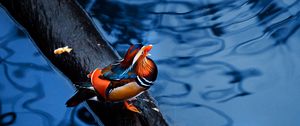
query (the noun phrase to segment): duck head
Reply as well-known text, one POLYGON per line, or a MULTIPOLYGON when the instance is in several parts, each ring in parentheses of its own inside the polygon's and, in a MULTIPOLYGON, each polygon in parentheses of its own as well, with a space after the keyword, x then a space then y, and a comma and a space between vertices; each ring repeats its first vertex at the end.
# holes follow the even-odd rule
POLYGON ((135 49, 132 47, 129 48, 126 54, 124 59, 121 64, 122 65, 124 66, 122 67, 126 67, 126 69, 121 75, 125 74, 126 73, 133 68, 135 69, 139 66, 141 67, 141 65, 137 65, 138 64, 142 64, 147 62, 147 56, 150 55, 149 52, 152 48, 152 45, 144 45, 139 48, 135 48, 135 49))
POLYGON ((139 62, 146 59, 147 56, 150 55, 149 53, 152 48, 152 45, 145 45, 147 46, 143 46, 137 53, 133 59, 132 65, 135 65, 136 62, 139 62))
POLYGON ((127 68, 131 66, 131 67, 135 65, 137 61, 145 58, 149 55, 150 55, 149 52, 152 48, 152 45, 144 45, 144 46, 140 44, 136 44, 138 45, 132 45, 127 51, 122 62, 121 63, 122 67, 123 67, 127 68))

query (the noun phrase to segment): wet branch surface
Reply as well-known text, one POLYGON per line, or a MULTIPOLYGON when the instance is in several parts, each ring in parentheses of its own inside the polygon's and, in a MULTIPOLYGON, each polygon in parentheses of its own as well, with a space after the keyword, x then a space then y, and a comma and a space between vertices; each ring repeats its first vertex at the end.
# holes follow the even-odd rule
MULTIPOLYGON (((119 56, 104 39, 97 30, 87 14, 84 11, 77 3, 72 0, 1 0, 1 4, 15 20, 16 22, 20 24, 29 35, 33 41, 48 60, 60 71, 74 83, 81 84, 79 83, 89 82, 89 80, 86 76, 89 72, 98 67, 101 68, 119 59, 119 56), (56 48, 68 46, 74 49, 69 54, 65 53, 61 55, 55 55, 53 52, 56 48)), ((121 125, 140 125, 147 126, 158 125, 160 126, 167 125, 160 112, 155 111, 151 108, 156 108, 154 101, 147 92, 139 96, 137 101, 133 103, 142 110, 142 114, 133 113, 123 108, 123 103, 109 103, 88 101, 87 103, 96 120, 101 120, 104 125, 114 126, 121 125)))

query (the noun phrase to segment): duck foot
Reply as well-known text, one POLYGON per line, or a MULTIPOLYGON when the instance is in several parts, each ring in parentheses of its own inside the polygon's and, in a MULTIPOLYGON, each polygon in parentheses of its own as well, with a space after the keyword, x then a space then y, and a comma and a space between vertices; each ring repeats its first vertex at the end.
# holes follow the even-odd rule
POLYGON ((127 109, 127 110, 137 113, 141 113, 141 111, 135 106, 131 103, 128 102, 130 101, 124 101, 124 105, 127 109))

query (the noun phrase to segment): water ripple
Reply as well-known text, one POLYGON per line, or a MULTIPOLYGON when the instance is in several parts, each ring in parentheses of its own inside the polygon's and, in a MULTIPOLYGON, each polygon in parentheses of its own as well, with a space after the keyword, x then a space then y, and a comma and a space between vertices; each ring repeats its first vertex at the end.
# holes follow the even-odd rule
MULTIPOLYGON (((270 92, 275 90, 277 99, 283 97, 297 88, 298 80, 294 78, 298 75, 297 59, 298 55, 297 45, 300 22, 300 4, 299 0, 252 0, 200 1, 193 0, 185 1, 174 1, 152 0, 139 1, 117 0, 113 1, 97 0, 91 0, 85 1, 79 0, 80 4, 87 10, 104 36, 120 54, 124 54, 125 50, 133 43, 153 44, 152 57, 159 67, 159 77, 151 91, 160 106, 162 112, 170 124, 186 125, 194 121, 200 121, 198 125, 209 123, 226 126, 239 125, 246 120, 253 119, 253 125, 268 125, 259 121, 255 115, 260 115, 259 111, 266 111, 252 106, 263 104, 272 107, 271 100, 276 100, 270 92), (283 83, 293 83, 276 90, 274 89, 283 83), (251 117, 247 115, 248 109, 255 112, 251 117), (191 117, 186 120, 177 117, 183 116, 191 117), (244 104, 251 106, 241 110, 244 104), (268 99, 269 105, 263 100, 259 99, 268 99), (206 113, 214 118, 205 116, 206 113), (185 111, 192 111, 192 113, 185 113, 185 111), (279 57, 289 57, 281 59, 279 57)), ((20 54, 11 46, 17 43, 16 38, 27 38, 24 34, 12 26, 0 38, 0 67, 7 82, 1 82, 0 90, 5 91, 8 85, 26 95, 25 101, 22 103, 23 97, 17 93, 11 97, 3 97, 7 103, 16 103, 20 101, 24 108, 45 120, 43 124, 53 125, 54 116, 40 109, 31 106, 38 101, 44 99, 46 90, 44 90, 40 80, 28 75, 32 71, 41 71, 49 74, 53 73, 47 65, 39 63, 41 61, 27 62, 15 61, 20 54), (23 84, 26 80, 31 83, 23 84)), ((65 116, 60 120, 59 125, 94 125, 87 111, 80 107, 65 111, 65 116)), ((278 114, 273 109, 264 113, 271 113, 269 118, 281 115, 289 115, 293 112, 286 111, 278 114)), ((17 115, 7 114, 11 120, 16 121, 20 118, 20 113, 12 111, 6 111, 17 115)), ((273 122, 286 119, 282 117, 274 120, 267 120, 264 122, 273 122)), ((298 99, 285 102, 290 104, 297 104, 298 99)), ((32 52, 31 56, 40 57, 40 53, 32 52)), ((4 118, 5 112, 0 111, 0 119, 4 118)), ((292 96, 286 96, 285 100, 292 99, 292 96)), ((287 106, 283 101, 280 106, 287 106)), ((292 120, 296 125, 298 120, 292 120)))

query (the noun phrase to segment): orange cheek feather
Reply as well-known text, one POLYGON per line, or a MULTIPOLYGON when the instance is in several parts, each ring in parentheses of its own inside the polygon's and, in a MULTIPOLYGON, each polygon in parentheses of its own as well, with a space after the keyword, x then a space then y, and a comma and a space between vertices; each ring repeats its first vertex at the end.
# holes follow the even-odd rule
POLYGON ((106 90, 110 83, 110 81, 104 79, 100 79, 99 76, 102 76, 102 71, 100 69, 96 69, 92 72, 91 77, 91 82, 96 91, 103 97, 106 98, 106 90))

